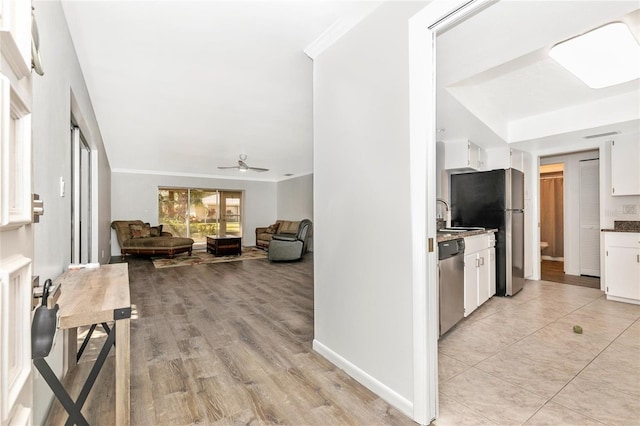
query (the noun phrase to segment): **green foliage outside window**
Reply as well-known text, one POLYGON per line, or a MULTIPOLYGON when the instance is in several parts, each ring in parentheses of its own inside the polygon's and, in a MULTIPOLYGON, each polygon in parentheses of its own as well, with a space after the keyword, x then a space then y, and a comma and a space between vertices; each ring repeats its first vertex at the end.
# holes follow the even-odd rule
POLYGON ((190 237, 197 241, 205 241, 206 235, 218 235, 221 231, 229 234, 240 235, 241 229, 239 210, 239 206, 229 206, 225 215, 226 222, 224 232, 218 217, 220 195, 219 191, 179 188, 158 190, 158 211, 159 223, 164 224, 164 230, 171 233, 175 236, 190 237), (187 223, 189 228, 187 231, 187 223))

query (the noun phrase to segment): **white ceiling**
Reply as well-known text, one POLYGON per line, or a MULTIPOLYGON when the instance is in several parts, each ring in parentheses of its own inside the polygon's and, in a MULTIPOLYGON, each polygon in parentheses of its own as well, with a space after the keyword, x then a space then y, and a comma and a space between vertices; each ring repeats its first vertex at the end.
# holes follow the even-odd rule
POLYGON ((640 97, 640 80, 601 89, 591 89, 550 58, 547 53, 554 44, 613 21, 625 21, 640 40, 640 4, 636 1, 576 1, 570 2, 544 1, 501 1, 438 36, 438 127, 446 130, 438 135, 442 141, 467 138, 486 148, 512 143, 523 149, 539 149, 552 144, 575 144, 576 140, 598 129, 600 134, 608 129, 638 133, 640 97))
POLYGON ((312 172, 312 61, 302 51, 336 22, 369 10, 380 2, 208 1, 81 1, 62 0, 63 8, 101 131, 111 166, 113 171, 148 171, 153 173, 279 180, 286 174, 300 175, 312 172), (247 165, 271 169, 264 173, 250 172, 239 174, 237 170, 218 170, 217 166, 236 166, 239 154, 247 154, 247 165))
MULTIPOLYGON (((302 51, 330 27, 370 12, 380 2, 340 1, 88 1, 62 0, 63 8, 100 127, 112 170, 155 173, 267 180, 282 180, 286 174, 301 175, 312 172, 312 61, 302 51), (239 154, 246 154, 248 165, 272 169, 265 173, 218 170, 217 166, 236 165, 239 154)), ((438 124, 440 141, 467 138, 488 149, 508 143, 523 149, 541 149, 556 144, 572 144, 583 135, 620 128, 627 132, 639 131, 640 81, 605 89, 590 89, 548 58, 547 52, 552 45, 611 21, 625 20, 640 38, 640 16, 638 1, 516 1, 502 0, 438 36, 438 124)))

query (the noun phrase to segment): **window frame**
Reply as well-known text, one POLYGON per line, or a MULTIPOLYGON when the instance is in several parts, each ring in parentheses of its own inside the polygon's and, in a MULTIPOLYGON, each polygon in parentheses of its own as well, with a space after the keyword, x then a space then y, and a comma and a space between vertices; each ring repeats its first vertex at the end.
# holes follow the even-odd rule
POLYGON ((23 161, 31 158, 31 113, 25 101, 14 88, 6 76, 0 75, 0 125, 2 129, 0 136, 0 162, 2 166, 2 174, 0 178, 0 230, 13 229, 32 222, 31 189, 31 161, 23 161))

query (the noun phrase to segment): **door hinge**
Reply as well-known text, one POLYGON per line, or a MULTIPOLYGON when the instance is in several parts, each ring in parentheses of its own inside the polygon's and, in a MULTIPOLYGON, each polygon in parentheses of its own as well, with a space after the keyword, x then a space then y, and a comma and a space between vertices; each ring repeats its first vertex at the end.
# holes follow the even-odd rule
POLYGON ((615 194, 615 187, 612 187, 612 193, 615 194))
POLYGON ((433 238, 428 238, 428 252, 431 253, 434 251, 434 243, 433 238))
POLYGON ((606 256, 608 256, 608 250, 604 253, 606 253, 606 256))

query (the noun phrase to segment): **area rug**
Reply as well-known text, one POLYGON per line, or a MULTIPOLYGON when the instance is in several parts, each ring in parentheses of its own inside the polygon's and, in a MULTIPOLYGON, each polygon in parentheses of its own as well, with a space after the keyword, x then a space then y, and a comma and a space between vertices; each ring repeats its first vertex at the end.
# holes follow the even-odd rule
POLYGON ((156 269, 184 266, 189 266, 201 264, 217 263, 261 259, 267 258, 267 252, 263 250, 252 247, 243 247, 241 255, 223 256, 216 256, 204 251, 194 251, 190 257, 187 253, 177 255, 171 259, 167 257, 153 257, 152 260, 156 269))

